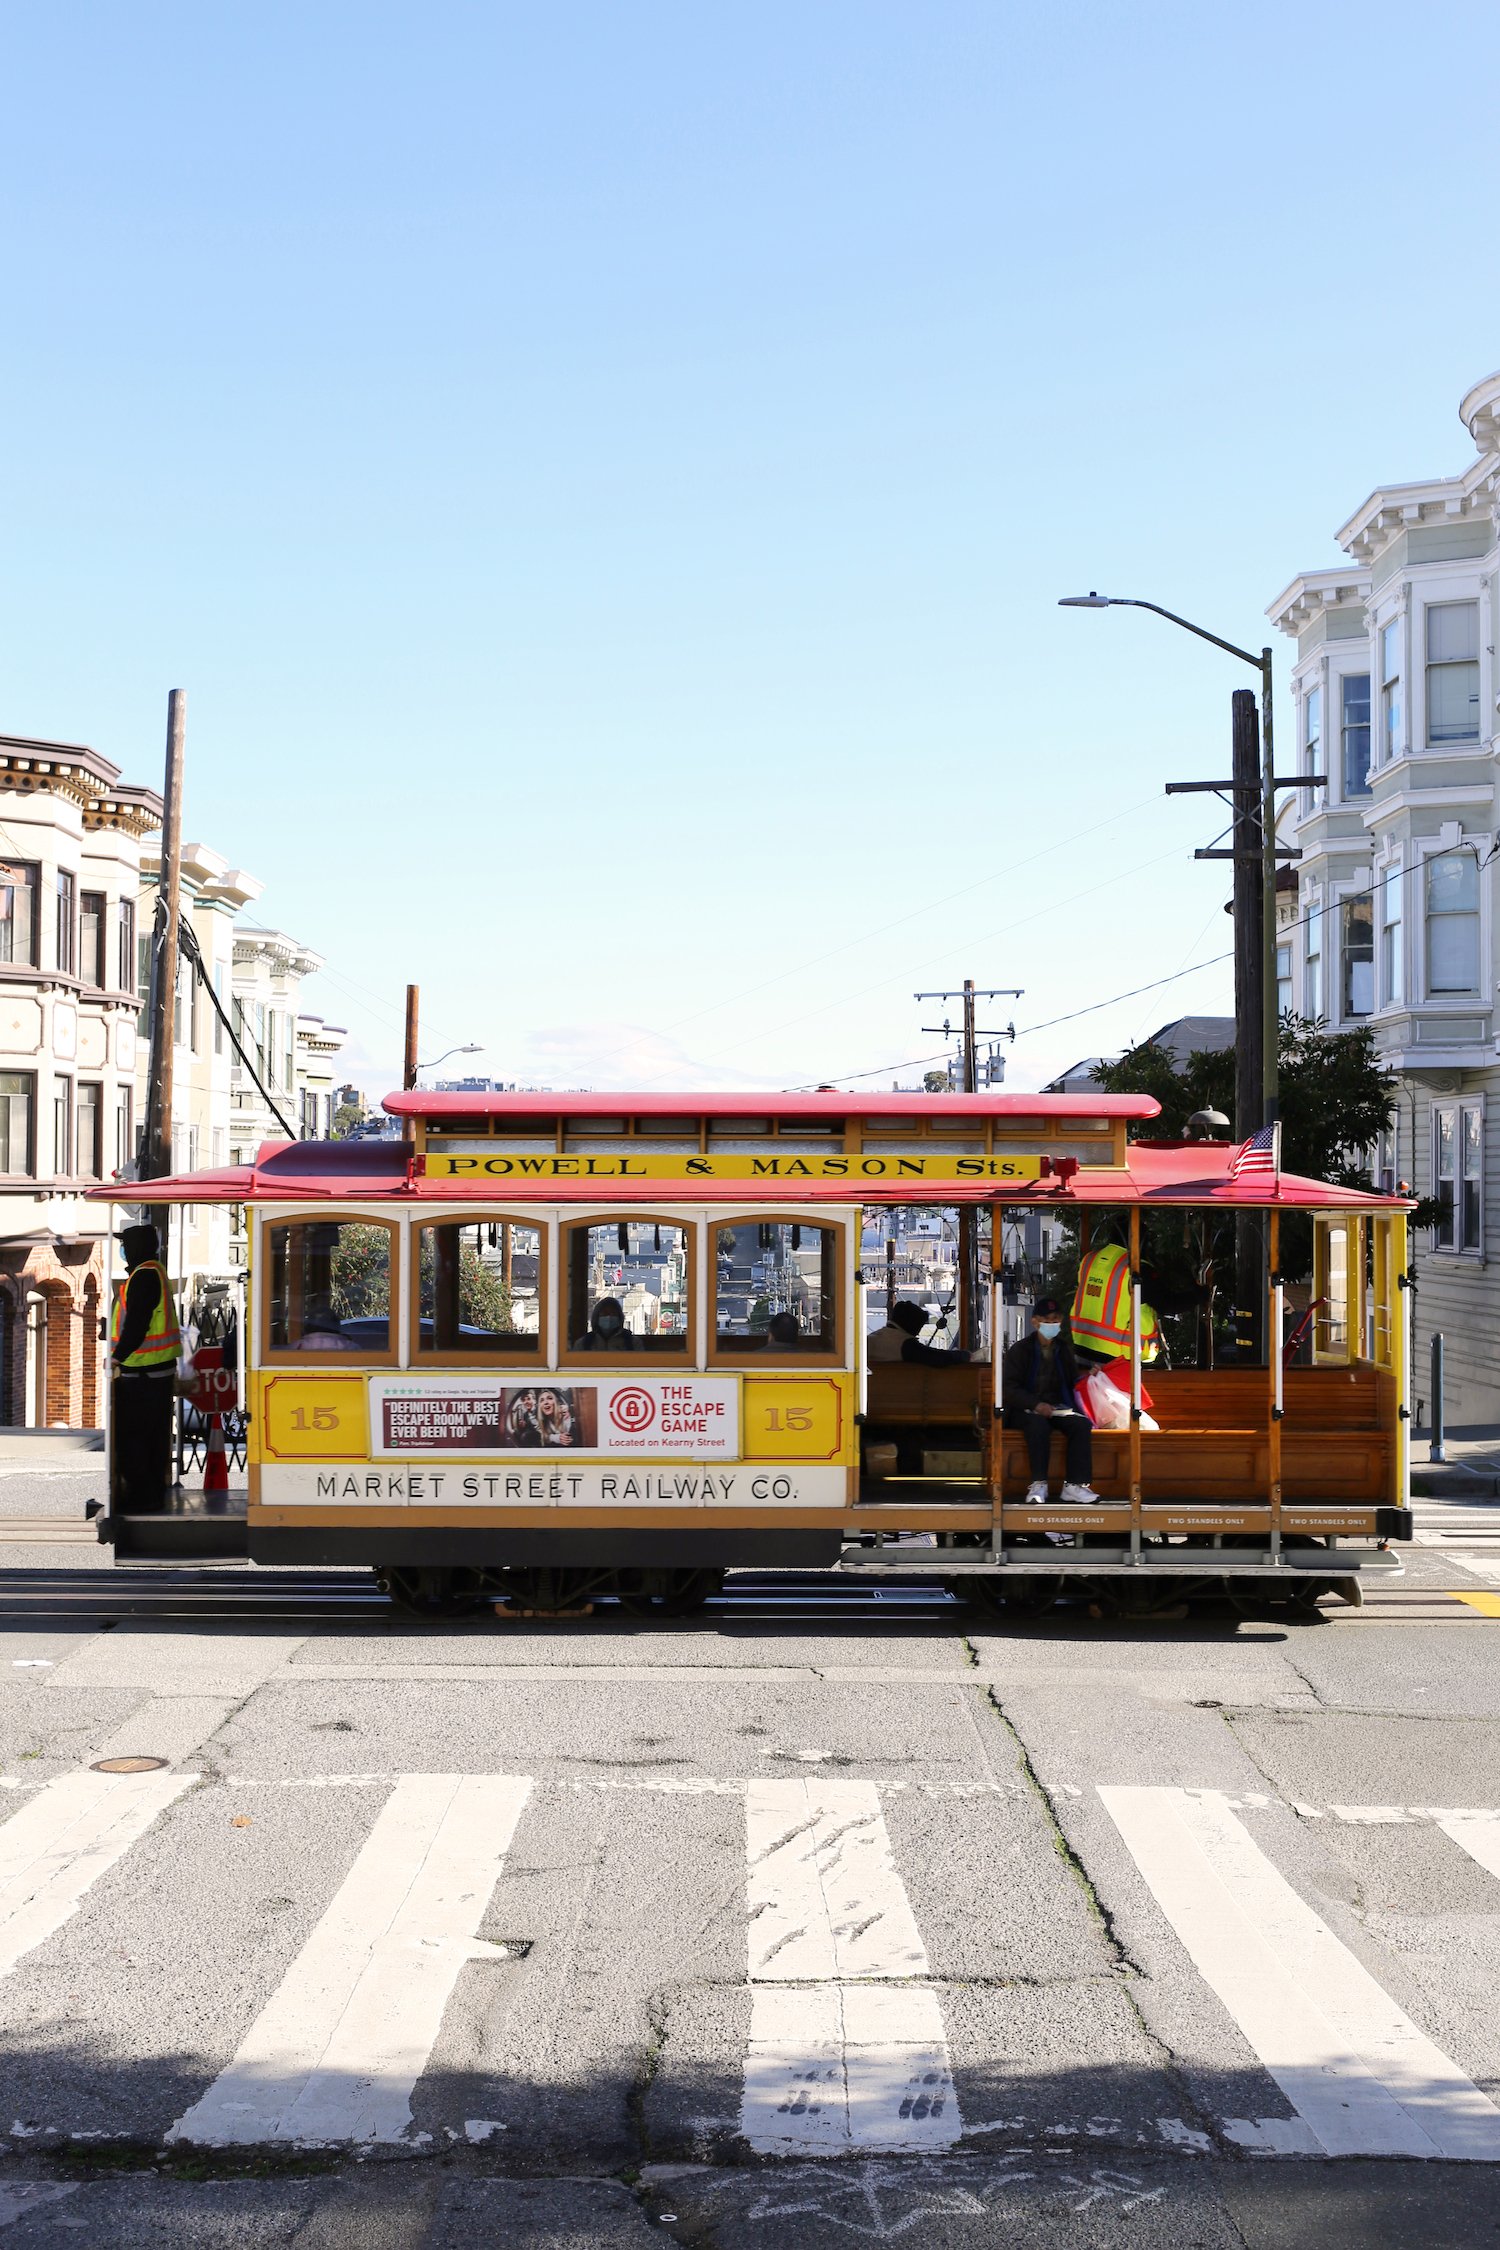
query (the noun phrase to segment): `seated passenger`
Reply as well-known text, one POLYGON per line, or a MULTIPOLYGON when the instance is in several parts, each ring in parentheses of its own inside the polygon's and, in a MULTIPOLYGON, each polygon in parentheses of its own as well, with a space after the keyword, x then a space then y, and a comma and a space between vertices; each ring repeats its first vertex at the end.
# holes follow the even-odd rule
POLYGON ((930 1365, 964 1364, 970 1360, 969 1352, 928 1346, 920 1341, 922 1332, 930 1323, 921 1305, 902 1301, 892 1308, 886 1325, 870 1334, 866 1346, 867 1365, 875 1366, 900 1362, 930 1365))
POLYGON ((331 1310, 314 1310, 307 1317, 296 1348, 303 1352, 355 1352, 358 1348, 357 1344, 343 1333, 341 1324, 331 1310))
POLYGON ((766 1350, 771 1351, 796 1350, 800 1345, 802 1334, 796 1315, 789 1311, 781 1311, 771 1316, 766 1331, 766 1350))
POLYGON ((593 1309, 589 1332, 574 1345, 575 1350, 617 1353, 632 1351, 635 1347, 635 1339, 626 1328, 622 1304, 617 1298, 606 1297, 599 1300, 593 1309))
POLYGON ((1008 1347, 1002 1366, 1002 1397, 1005 1427, 1025 1431, 1031 1479, 1025 1498, 1030 1503, 1048 1502, 1051 1441, 1055 1429, 1065 1436, 1065 1479, 1060 1498, 1070 1504, 1096 1504, 1099 1496, 1088 1483, 1091 1472, 1091 1423, 1079 1407, 1075 1393, 1079 1370, 1070 1338, 1064 1333, 1061 1308, 1056 1298, 1038 1299, 1032 1314, 1031 1333, 1008 1347))

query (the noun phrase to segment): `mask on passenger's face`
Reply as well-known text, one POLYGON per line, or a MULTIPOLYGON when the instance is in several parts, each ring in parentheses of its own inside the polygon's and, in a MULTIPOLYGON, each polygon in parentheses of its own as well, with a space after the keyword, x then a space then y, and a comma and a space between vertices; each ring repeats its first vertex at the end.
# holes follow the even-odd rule
POLYGON ((622 1330, 624 1325, 623 1318, 616 1314, 600 1314, 596 1320, 596 1328, 600 1334, 610 1336, 617 1334, 622 1330))
POLYGON ((1059 1336, 1061 1328, 1060 1322, 1039 1322, 1038 1327, 1038 1333, 1044 1338, 1050 1341, 1054 1340, 1059 1336))

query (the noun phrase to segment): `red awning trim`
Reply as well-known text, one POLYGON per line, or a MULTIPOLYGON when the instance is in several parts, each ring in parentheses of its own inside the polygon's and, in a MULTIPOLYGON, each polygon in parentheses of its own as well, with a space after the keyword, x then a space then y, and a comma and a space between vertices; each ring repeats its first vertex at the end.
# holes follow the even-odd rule
POLYGON ((597 1209, 672 1204, 805 1207, 822 1205, 949 1206, 1002 1202, 1008 1207, 1206 1207, 1386 1211, 1414 1209, 1410 1199, 1369 1194, 1289 1174, 1232 1182, 1226 1176, 1233 1149, 1227 1144, 1132 1145, 1125 1170, 1081 1170, 1067 1182, 1008 1183, 998 1195, 994 1182, 852 1182, 841 1180, 558 1180, 474 1183, 411 1177, 411 1160, 403 1142, 267 1143, 254 1163, 143 1182, 114 1182, 89 1190, 89 1200, 120 1203, 294 1203, 300 1201, 401 1202, 462 1207, 592 1206, 597 1209))

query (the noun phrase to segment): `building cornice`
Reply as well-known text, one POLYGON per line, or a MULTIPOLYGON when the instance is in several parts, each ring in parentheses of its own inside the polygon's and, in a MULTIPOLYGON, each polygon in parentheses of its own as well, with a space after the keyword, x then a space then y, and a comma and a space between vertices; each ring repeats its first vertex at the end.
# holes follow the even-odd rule
POLYGON ((1266 615, 1274 625, 1290 635, 1298 635, 1320 616, 1331 610, 1366 606, 1370 590, 1369 572, 1351 572, 1346 569, 1301 573, 1268 607, 1266 615))
POLYGON ((1369 565, 1398 536, 1421 525, 1456 524, 1478 520, 1491 524, 1493 499, 1500 482, 1500 454, 1487 453, 1460 476, 1377 488, 1336 533, 1337 543, 1359 564, 1369 565))
POLYGON ((286 933, 241 925, 235 931, 233 953, 235 967, 264 960, 283 973, 291 972, 300 977, 312 976, 325 965, 324 958, 286 933))
POLYGON ((1481 452, 1500 452, 1500 370, 1479 381, 1465 396, 1459 406, 1460 418, 1481 452))
POLYGON ((85 802, 83 824, 86 832, 114 830, 139 839, 160 829, 163 816, 163 803, 159 794, 146 788, 125 784, 85 802))

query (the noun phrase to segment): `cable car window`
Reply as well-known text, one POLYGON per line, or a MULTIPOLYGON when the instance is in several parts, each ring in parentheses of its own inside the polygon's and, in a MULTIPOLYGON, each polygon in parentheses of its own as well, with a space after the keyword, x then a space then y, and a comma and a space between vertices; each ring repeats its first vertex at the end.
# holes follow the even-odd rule
POLYGON ((504 1360, 541 1353, 541 1235, 536 1226, 495 1218, 476 1221, 458 1219, 425 1223, 420 1230, 414 1355, 419 1359, 466 1360, 479 1355, 504 1360))
POLYGON ((359 1356, 367 1360, 394 1358, 392 1311, 394 1260, 391 1226, 366 1220, 316 1221, 273 1224, 268 1230, 270 1244, 267 1342, 271 1354, 359 1356))
POLYGON ((565 1229, 567 1288, 564 1355, 587 1353, 632 1358, 643 1355, 687 1360, 691 1349, 691 1235, 686 1226, 650 1216, 633 1215, 572 1225, 565 1229))
POLYGON ((839 1229, 799 1220, 737 1221, 713 1229, 715 1292, 715 1346, 718 1356, 783 1358, 807 1354, 834 1355, 838 1345, 839 1229))

